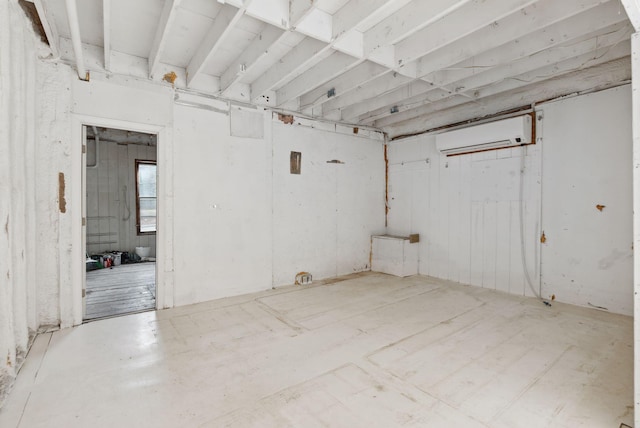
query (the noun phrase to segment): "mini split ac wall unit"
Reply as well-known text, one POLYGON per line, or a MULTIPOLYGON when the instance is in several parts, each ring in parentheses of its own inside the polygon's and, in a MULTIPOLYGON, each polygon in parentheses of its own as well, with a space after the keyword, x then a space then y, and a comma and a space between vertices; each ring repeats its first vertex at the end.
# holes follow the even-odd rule
POLYGON ((436 135, 436 146, 439 151, 446 155, 451 155, 476 152, 486 150, 510 147, 519 146, 531 143, 532 135, 532 119, 530 115, 527 115, 473 126, 442 133, 436 135))

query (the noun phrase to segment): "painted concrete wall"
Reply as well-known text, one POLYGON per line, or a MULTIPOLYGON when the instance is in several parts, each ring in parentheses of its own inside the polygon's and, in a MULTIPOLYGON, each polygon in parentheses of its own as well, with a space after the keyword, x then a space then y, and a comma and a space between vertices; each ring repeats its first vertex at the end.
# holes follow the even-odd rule
POLYGON ((545 105, 543 131, 543 200, 542 225, 547 239, 542 249, 543 295, 555 294, 558 299, 585 306, 592 305, 606 307, 611 311, 631 315, 633 308, 632 163, 631 86, 617 88, 545 105), (604 205, 601 212, 596 205, 604 205))
MULTIPOLYGON (((87 212, 87 249, 90 254, 119 250, 133 252, 136 246, 147 246, 151 248, 151 254, 155 256, 155 234, 138 235, 136 224, 136 189, 135 160, 156 160, 156 147, 132 144, 126 145, 121 145, 111 142, 100 141, 97 146, 99 153, 98 158, 99 162, 95 168, 87 168, 86 176, 87 212)), ((91 139, 87 144, 87 159, 95 159, 96 144, 91 139)))
MULTIPOLYGON (((538 144, 527 148, 524 179, 524 245, 529 275, 535 287, 545 299, 554 295, 560 301, 584 306, 597 305, 617 313, 632 314, 631 137, 630 88, 625 86, 592 94, 554 102, 537 108, 543 120, 538 121, 538 144), (541 232, 545 233, 546 243, 540 244, 541 232), (595 206, 600 204, 606 206, 601 212, 595 206)), ((521 254, 520 223, 520 191, 521 147, 447 158, 436 151, 434 137, 424 135, 391 143, 389 147, 390 169, 389 233, 421 233, 419 273, 517 294, 533 295, 525 278, 521 254)))
POLYGON ((388 233, 402 235, 420 233, 419 270, 422 274, 520 295, 534 295, 525 279, 522 256, 520 209, 521 200, 520 183, 522 179, 524 246, 528 270, 536 292, 539 288, 535 270, 537 255, 536 239, 538 227, 539 197, 539 148, 535 146, 500 150, 452 157, 446 157, 436 150, 434 136, 419 136, 408 140, 400 140, 389 145, 389 212, 388 233), (524 174, 520 174, 524 154, 524 174))

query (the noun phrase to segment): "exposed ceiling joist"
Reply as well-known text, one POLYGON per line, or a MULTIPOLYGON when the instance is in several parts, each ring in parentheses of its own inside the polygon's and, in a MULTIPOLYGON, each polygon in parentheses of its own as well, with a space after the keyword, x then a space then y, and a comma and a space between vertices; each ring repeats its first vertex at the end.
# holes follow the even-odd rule
MULTIPOLYGON (((369 99, 352 104, 342 109, 342 119, 348 121, 356 121, 361 115, 365 119, 367 118, 366 113, 380 109, 388 110, 405 100, 430 91, 434 89, 434 85, 418 79, 412 82, 408 85, 406 85, 382 95, 377 96, 373 99, 369 99)), ((439 91, 448 93, 448 92, 441 90, 439 91)))
MULTIPOLYGON (((578 42, 572 40, 558 46, 554 49, 543 50, 531 55, 524 56, 516 60, 506 62, 501 65, 483 70, 466 78, 451 82, 455 86, 450 94, 459 94, 466 93, 472 95, 474 99, 478 99, 479 95, 475 93, 476 89, 492 85, 497 85, 506 80, 511 79, 515 81, 522 80, 521 75, 532 74, 543 77, 539 81, 570 71, 573 71, 594 65, 608 52, 597 51, 600 49, 610 49, 627 40, 630 33, 630 28, 627 23, 621 23, 618 28, 606 27, 614 30, 604 34, 596 33, 591 37, 578 42), (547 64, 551 64, 553 68, 549 70, 547 64), (594 46, 597 46, 597 50, 593 51, 594 46), (567 68, 567 64, 574 65, 567 68)), ((433 98, 425 95, 423 101, 419 97, 406 100, 396 109, 396 114, 386 111, 376 116, 377 123, 384 126, 400 120, 416 117, 421 114, 420 106, 433 104, 433 98), (388 120, 382 120, 381 116, 389 116, 388 120)))
MULTIPOLYGON (((611 38, 626 38, 627 25, 625 17, 620 15, 614 1, 595 7, 589 8, 560 22, 555 22, 526 35, 519 39, 515 39, 507 43, 485 51, 480 54, 427 75, 425 79, 453 93, 461 89, 469 90, 519 74, 530 70, 539 63, 544 64, 554 63, 593 49, 596 42, 587 42, 580 51, 576 44, 599 36, 611 38), (494 71, 496 67, 511 65, 494 71)), ((451 62, 451 54, 449 50, 441 50, 428 57, 434 64, 447 64, 451 62)), ((405 106, 415 107, 420 105, 415 98, 406 101, 403 107, 401 98, 392 96, 388 107, 396 106, 401 103, 397 110, 399 112, 409 108, 405 106)), ((374 112, 373 116, 380 120, 380 115, 391 115, 389 108, 384 112, 374 112)), ((432 97, 424 95, 424 103, 432 103, 432 97)), ((547 23, 539 16, 535 16, 542 26, 547 23)), ((372 110, 383 108, 378 100, 372 110)), ((473 53, 476 47, 466 48, 467 52, 473 53)))
POLYGON ((396 2, 388 0, 351 0, 341 8, 333 17, 333 30, 332 39, 338 39, 353 29, 355 29, 370 18, 369 17, 393 6, 396 2))
POLYGON ((338 95, 347 93, 359 85, 377 78, 382 75, 391 72, 386 68, 370 61, 366 61, 344 73, 340 76, 328 83, 304 94, 300 99, 301 108, 315 107, 338 95))
POLYGON ((626 17, 621 16, 615 2, 609 2, 574 15, 564 20, 538 29, 521 37, 513 39, 492 49, 486 50, 477 55, 452 65, 440 68, 434 72, 426 75, 425 78, 439 85, 448 85, 493 67, 503 65, 535 54, 544 50, 553 49, 566 43, 572 42, 576 43, 597 36, 600 30, 605 30, 602 34, 614 32, 627 25, 626 17))
POLYGON ((289 0, 289 25, 291 29, 295 29, 296 25, 308 15, 313 8, 314 0, 289 0))
POLYGON ((321 51, 325 57, 331 54, 327 49, 327 44, 307 36, 305 39, 292 49, 278 62, 252 84, 251 91, 251 98, 254 100, 271 90, 276 89, 284 83, 289 81, 300 74, 300 70, 305 70, 312 64, 317 62, 322 58, 318 55, 321 51))
POLYGON ((187 67, 187 86, 191 86, 194 80, 203 69, 205 65, 225 43, 238 22, 244 15, 248 6, 252 0, 245 0, 244 5, 238 9, 231 6, 225 6, 215 20, 213 24, 187 67))
POLYGON ((446 19, 441 19, 413 34, 396 45, 396 64, 404 64, 416 60, 440 48, 491 25, 495 22, 527 6, 536 2, 536 0, 515 0, 507 2, 503 0, 474 0, 448 14, 446 19))
MULTIPOLYGON (((165 51, 170 29, 171 29, 176 18, 177 11, 179 8, 182 0, 165 0, 162 11, 153 42, 149 55, 149 77, 153 79, 157 72, 162 56, 165 51)), ((110 0, 105 0, 103 1, 107 2, 110 0)))
MULTIPOLYGON (((586 69, 581 68, 582 63, 588 62, 590 58, 584 57, 578 57, 574 60, 569 60, 565 63, 556 64, 539 68, 526 73, 514 76, 510 79, 501 81, 501 83, 489 86, 474 93, 475 100, 472 104, 483 102, 483 98, 487 98, 502 93, 550 80, 550 76, 561 78, 565 74, 578 74, 586 69)), ((448 98, 441 101, 415 104, 399 108, 399 114, 390 114, 383 118, 375 121, 376 126, 386 127, 408 120, 419 118, 426 113, 430 114, 435 111, 443 110, 452 106, 448 98)), ((624 57, 625 46, 623 45, 610 52, 613 59, 624 57)), ((600 54, 603 58, 591 59, 596 66, 604 60, 611 59, 604 57, 609 52, 605 47, 600 54)), ((458 105, 467 102, 456 96, 457 102, 453 105, 458 105)))
POLYGON ((364 33, 364 51, 368 53, 386 46, 392 45, 408 37, 418 31, 441 19, 452 12, 470 2, 472 0, 460 0, 456 1, 446 0, 434 0, 426 2, 422 0, 413 0, 411 3, 387 17, 364 33))
POLYGON ((104 62, 104 67, 107 71, 111 70, 111 0, 103 0, 103 40, 104 62))
POLYGON ((620 0, 625 9, 629 19, 637 32, 640 31, 640 0, 620 0))
MULTIPOLYGON (((314 70, 308 71, 309 75, 300 78, 294 83, 299 86, 303 82, 317 82, 307 86, 308 90, 312 90, 332 79, 337 77, 335 71, 342 69, 342 74, 347 72, 369 57, 364 55, 363 40, 363 34, 357 29, 373 20, 380 19, 380 14, 397 9, 401 5, 405 4, 409 0, 350 0, 332 16, 332 36, 326 49, 333 48, 349 54, 359 60, 351 61, 341 61, 349 64, 333 64, 325 67, 330 70, 319 82, 317 77, 319 73, 314 70)), ((284 86, 277 92, 277 105, 282 105, 291 100, 290 94, 298 92, 296 87, 290 88, 284 86)), ((326 51, 320 51, 316 55, 326 57, 326 51)), ((300 100, 300 105, 306 105, 304 100, 300 100)), ((377 58, 370 58, 373 62, 377 62, 377 58)), ((319 105, 314 102, 311 106, 319 105)))
MULTIPOLYGON (((359 125, 371 124, 386 130, 410 129, 431 124, 432 115, 470 114, 476 105, 478 112, 504 109, 490 104, 510 99, 511 94, 534 94, 534 86, 554 93, 569 86, 553 80, 567 75, 584 76, 594 85, 615 85, 628 70, 622 69, 597 79, 589 77, 593 68, 603 73, 616 67, 628 67, 628 39, 631 29, 625 10, 631 15, 637 11, 639 0, 588 0, 262 0, 231 0, 217 1, 173 0, 150 2, 141 16, 139 2, 127 3, 129 15, 140 19, 122 20, 122 10, 111 0, 84 0, 79 9, 82 33, 79 38, 88 66, 139 77, 154 75, 176 70, 175 88, 189 87, 208 94, 288 109, 312 116, 359 125), (95 21, 103 10, 104 27, 95 21)), ((72 38, 62 0, 34 0, 44 25, 49 22, 50 39, 64 41, 65 49, 59 49, 64 61, 74 61, 68 42, 72 38)))
POLYGON ((439 114, 432 114, 396 124, 387 128, 392 138, 430 130, 454 123, 458 123, 473 118, 478 118, 495 114, 512 109, 529 105, 538 101, 544 101, 571 94, 607 88, 619 84, 614 82, 627 82, 631 79, 630 58, 625 58, 604 64, 550 79, 543 86, 534 84, 525 86, 516 91, 512 91, 485 99, 481 102, 473 104, 468 103, 444 110, 433 110, 439 114))
MULTIPOLYGON (((235 84, 239 83, 243 75, 254 67, 259 66, 261 60, 266 59, 272 47, 277 44, 283 42, 287 35, 286 31, 281 28, 267 25, 260 34, 257 35, 247 49, 243 51, 221 76, 221 92, 223 96, 230 94, 232 89, 235 84)), ((286 30, 295 29, 298 24, 308 16, 313 9, 313 2, 310 0, 286 0, 286 21, 284 15, 282 18, 282 25, 286 30)), ((252 16, 266 22, 264 15, 259 15, 254 11, 252 16)), ((259 94, 258 97, 265 94, 259 94)))
POLYGON ((322 61, 315 67, 297 77, 276 91, 276 96, 278 105, 282 105, 336 78, 345 72, 361 63, 362 61, 351 56, 340 52, 334 52, 326 61, 322 61))
POLYGON ((269 49, 281 38, 285 31, 275 26, 267 26, 261 33, 257 35, 249 47, 241 53, 239 57, 228 67, 221 77, 221 91, 223 95, 228 94, 232 86, 240 81, 240 79, 246 72, 257 64, 260 59, 268 55, 269 49))
POLYGON ((43 3, 43 0, 32 0, 35 6, 42 24, 49 43, 50 48, 54 57, 60 57, 59 44, 59 37, 57 28, 55 20, 51 19, 48 6, 43 3))
MULTIPOLYGON (((447 44, 445 48, 433 51, 431 55, 424 56, 418 60, 418 76, 424 76, 436 70, 445 68, 486 51, 502 46, 512 40, 516 40, 536 31, 562 21, 603 3, 603 0, 564 0, 560 2, 556 0, 540 0, 539 2, 523 9, 514 14, 495 21, 469 35, 462 37, 451 43, 447 44)), ((548 40, 552 42, 557 39, 547 37, 546 31, 538 35, 543 40, 548 40)), ((563 35, 558 35, 558 42, 562 40, 563 35)), ((571 30, 565 27, 567 31, 571 30)))
POLYGON ((357 86, 356 88, 338 97, 332 98, 323 104, 323 114, 336 110, 338 110, 363 101, 373 99, 398 88, 409 84, 415 80, 394 72, 390 72, 357 86))

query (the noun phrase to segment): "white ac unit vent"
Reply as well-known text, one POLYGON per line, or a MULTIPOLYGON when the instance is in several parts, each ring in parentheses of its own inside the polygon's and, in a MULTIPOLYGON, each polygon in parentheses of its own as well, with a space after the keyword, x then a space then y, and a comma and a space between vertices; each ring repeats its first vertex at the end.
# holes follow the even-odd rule
POLYGON ((525 145, 531 143, 532 133, 532 124, 530 115, 526 115, 508 119, 492 122, 446 132, 436 135, 436 146, 439 151, 446 155, 450 155, 475 152, 493 149, 525 145))

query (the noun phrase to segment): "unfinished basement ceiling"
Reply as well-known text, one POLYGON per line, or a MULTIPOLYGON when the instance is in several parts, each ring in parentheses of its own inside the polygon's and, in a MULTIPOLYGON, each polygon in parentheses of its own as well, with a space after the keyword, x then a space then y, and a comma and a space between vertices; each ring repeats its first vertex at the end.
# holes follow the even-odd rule
MULTIPOLYGON (((78 20, 85 67, 92 73, 120 74, 162 81, 168 73, 176 73, 175 87, 326 119, 382 129, 392 137, 410 134, 517 108, 559 96, 614 86, 630 80, 630 37, 633 30, 620 0, 217 0, 77 0, 78 20)), ((55 54, 76 65, 65 0, 34 0, 55 54)))

